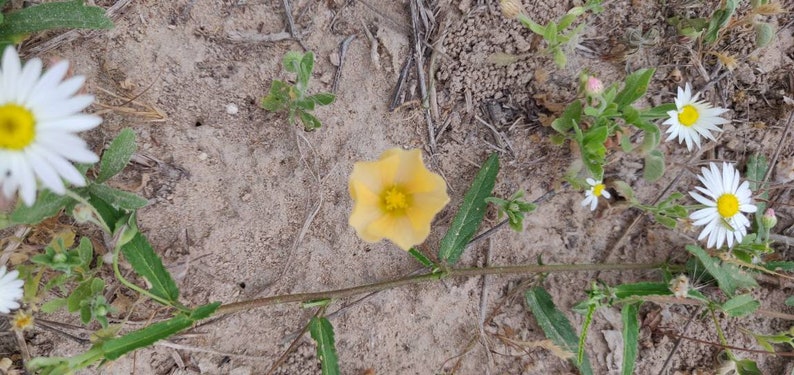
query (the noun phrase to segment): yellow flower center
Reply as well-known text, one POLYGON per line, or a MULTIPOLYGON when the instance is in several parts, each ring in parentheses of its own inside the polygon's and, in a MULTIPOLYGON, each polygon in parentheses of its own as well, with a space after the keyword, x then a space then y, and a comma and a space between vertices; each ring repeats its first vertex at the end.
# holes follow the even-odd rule
POLYGON ((699 114, 697 110, 694 106, 690 105, 686 105, 681 110, 678 115, 678 119, 681 124, 687 127, 691 127, 699 118, 699 114))
POLYGON ((0 149, 22 150, 32 143, 35 136, 35 121, 32 113, 24 107, 11 103, 0 106, 0 149))
POLYGON ((717 200, 717 210, 720 215, 724 218, 728 218, 732 217, 739 212, 739 202, 738 198, 733 194, 727 193, 720 196, 717 200))
POLYGON ((405 193, 402 189, 396 186, 390 188, 385 190, 381 196, 384 209, 388 212, 398 211, 406 209, 409 205, 409 195, 405 193))
POLYGON ((593 187, 593 195, 597 197, 600 196, 605 188, 605 185, 601 183, 599 183, 594 186, 593 187))
POLYGON ((15 315, 12 321, 12 325, 14 329, 20 331, 32 328, 34 321, 34 319, 32 315, 20 310, 15 315))

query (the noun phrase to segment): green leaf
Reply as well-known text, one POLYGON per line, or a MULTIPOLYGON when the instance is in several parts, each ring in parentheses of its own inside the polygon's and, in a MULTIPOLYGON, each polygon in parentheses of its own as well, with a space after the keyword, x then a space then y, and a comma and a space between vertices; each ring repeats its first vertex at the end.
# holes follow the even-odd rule
MULTIPOLYGON (((94 279, 88 279, 78 285, 66 299, 67 304, 67 310, 71 313, 78 311, 82 307, 82 302, 88 299, 92 296, 92 283, 94 279)), ((90 321, 90 315, 89 318, 90 321)))
POLYGON ((794 261, 774 261, 766 263, 762 265, 769 270, 776 271, 794 272, 794 261))
POLYGON ((169 302, 173 305, 178 303, 179 291, 174 281, 171 276, 165 268, 161 260, 156 254, 146 238, 142 234, 138 233, 130 241, 122 246, 121 250, 124 256, 138 275, 146 278, 151 285, 150 292, 156 296, 161 298, 169 302))
POLYGON ((109 147, 103 154, 100 163, 100 170, 95 183, 102 183, 122 171, 124 167, 128 164, 133 154, 137 149, 136 140, 136 136, 133 130, 129 128, 125 128, 119 134, 111 143, 109 147))
POLYGON ((295 51, 289 51, 283 56, 282 62, 284 69, 288 72, 293 73, 297 73, 300 65, 301 59, 303 58, 303 54, 299 52, 295 51))
POLYGON ((305 98, 307 99, 297 100, 294 102, 294 106, 304 111, 310 111, 314 110, 315 106, 315 102, 309 98, 305 98))
POLYGON ((62 196, 45 189, 39 195, 34 204, 30 206, 20 203, 14 211, 10 214, 10 219, 13 224, 36 224, 47 218, 54 216, 62 209, 74 200, 66 196, 62 196))
POLYGON ((9 40, 19 36, 41 31, 53 29, 109 29, 113 27, 113 22, 105 16, 105 9, 98 7, 84 5, 82 0, 45 3, 24 8, 4 14, 4 21, 0 26, 0 39, 9 40))
POLYGON ((108 203, 114 207, 131 211, 146 206, 149 201, 133 193, 128 192, 110 187, 104 184, 91 184, 89 187, 89 191, 94 195, 108 203))
POLYGON ((754 24, 755 38, 755 44, 756 48, 762 48, 768 45, 773 39, 776 33, 775 26, 769 23, 765 22, 757 22, 754 24))
POLYGON ((262 99, 261 106, 264 109, 268 111, 275 112, 281 111, 287 109, 290 98, 290 90, 293 88, 281 80, 273 80, 267 96, 262 99))
POLYGON ((762 187, 762 183, 766 174, 768 169, 767 160, 763 154, 751 154, 748 159, 746 169, 746 178, 749 183, 750 190, 757 193, 762 187))
POLYGON ((677 106, 673 103, 666 103, 640 112, 640 118, 649 121, 664 118, 668 118, 669 116, 668 112, 677 110, 677 106))
MULTIPOLYGON (((544 332, 545 336, 564 350, 571 353, 578 353, 578 338, 572 327, 570 322, 561 311, 556 308, 551 297, 546 290, 541 287, 533 287, 525 293, 526 302, 537 322, 544 332)), ((588 358, 585 354, 581 363, 573 361, 575 365, 583 375, 591 375, 593 372, 588 358)))
POLYGON ((635 197, 634 192, 630 185, 625 182, 621 180, 616 180, 612 182, 612 185, 616 191, 620 195, 630 202, 635 202, 635 197))
POLYGON ((582 113, 582 104, 579 100, 575 100, 568 105, 565 109, 561 117, 556 119, 552 122, 551 127, 555 130, 566 136, 570 129, 573 128, 574 124, 580 122, 581 117, 582 113))
POLYGON ((418 261, 425 267, 429 267, 431 268, 436 267, 435 263, 417 249, 413 247, 409 250, 409 254, 415 258, 418 261))
POLYGON ((96 194, 89 193, 88 201, 94 208, 99 214, 112 232, 114 232, 116 228, 115 225, 121 218, 126 216, 103 199, 95 195, 96 194))
POLYGON ((313 70, 314 62, 314 56, 313 52, 309 51, 303 55, 301 60, 298 73, 298 77, 297 88, 301 93, 305 93, 308 87, 309 80, 311 76, 313 70))
POLYGON ((664 155, 658 150, 652 150, 644 157, 644 162, 643 177, 646 181, 653 182, 657 180, 663 176, 665 170, 664 155))
POLYGON ((316 117, 309 113, 301 110, 297 112, 303 124, 306 131, 313 131, 320 128, 322 124, 316 117))
POLYGON ((636 297, 651 296, 663 296, 672 295, 669 285, 665 283, 645 282, 640 282, 638 283, 633 283, 617 285, 613 288, 614 296, 620 300, 636 297))
POLYGON ((757 366, 757 365, 754 361, 747 359, 735 361, 737 373, 737 375, 761 375, 763 374, 757 366))
POLYGON ((785 304, 788 306, 794 306, 794 296, 790 296, 785 300, 785 304))
POLYGON ((45 303, 40 307, 41 311, 48 314, 53 313, 67 305, 67 298, 55 298, 45 303))
POLYGON ((725 27, 728 23, 736 8, 736 0, 726 0, 724 9, 715 10, 712 14, 710 18, 708 27, 704 37, 704 41, 709 44, 713 44, 717 40, 720 30, 725 27))
POLYGON ((559 68, 563 68, 566 66, 567 62, 567 57, 564 52, 563 50, 558 47, 553 50, 553 59, 555 63, 559 68))
POLYGON ((651 79, 656 69, 641 69, 626 77, 624 88, 618 93, 615 102, 620 110, 621 110, 643 96, 646 92, 651 79))
POLYGON ((638 312, 641 302, 636 302, 624 306, 621 312, 623 327, 622 333, 623 339, 623 354, 621 375, 633 375, 638 353, 638 343, 639 329, 638 312))
POLYGON ((519 15, 519 21, 527 28, 528 28, 533 32, 538 35, 543 36, 546 32, 546 28, 528 18, 528 17, 519 15))
POLYGON ((308 97, 312 100, 319 105, 328 105, 334 102, 335 100, 335 95, 331 93, 319 93, 308 97))
POLYGON ((465 195, 461 205, 448 230, 439 245, 439 259, 450 264, 456 263, 469 241, 473 238, 483 219, 487 205, 486 199, 491 195, 499 168, 498 154, 494 153, 487 159, 474 179, 469 189, 465 195))
POLYGON ((326 317, 313 317, 310 322, 309 327, 311 336, 317 344, 317 356, 320 361, 323 375, 329 375, 340 374, 334 340, 334 332, 331 324, 326 317))
POLYGON ((203 305, 196 308, 190 313, 190 318, 196 321, 208 318, 210 316, 220 307, 221 303, 219 302, 214 302, 209 304, 203 305))
POLYGON ((551 44, 557 40, 557 26, 556 22, 552 21, 550 21, 546 26, 544 32, 543 37, 545 40, 551 44))
POLYGON ((137 349, 146 347, 158 341, 169 337, 179 332, 192 326, 195 321, 181 314, 166 321, 155 323, 145 328, 131 332, 118 338, 109 340, 103 343, 101 347, 107 360, 116 360, 123 355, 137 349))
POLYGON ((745 271, 741 270, 733 264, 726 263, 722 263, 717 259, 713 258, 706 253, 703 249, 698 246, 692 245, 687 245, 686 249, 696 257, 705 268, 708 273, 717 281, 718 285, 723 292, 730 297, 733 297, 738 289, 743 288, 755 287, 757 284, 753 278, 745 271))
POLYGON ((734 297, 722 304, 722 310, 732 317, 740 317, 748 315, 757 310, 760 306, 760 302, 754 300, 750 294, 743 294, 734 297))
POLYGON ((660 224, 669 229, 675 229, 677 222, 676 220, 670 217, 660 214, 656 213, 658 214, 654 214, 654 220, 658 222, 660 224))

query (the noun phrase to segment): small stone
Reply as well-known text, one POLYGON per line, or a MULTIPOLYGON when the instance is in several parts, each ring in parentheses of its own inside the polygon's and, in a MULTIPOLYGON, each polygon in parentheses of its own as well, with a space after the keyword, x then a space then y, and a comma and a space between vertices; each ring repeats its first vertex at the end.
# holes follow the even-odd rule
POLYGON ((238 368, 232 369, 229 373, 229 375, 250 375, 253 373, 252 372, 251 368, 247 367, 236 367, 238 368))
POLYGON ((228 103, 225 108, 228 115, 235 115, 239 112, 239 108, 236 104, 232 103, 228 103))
POLYGON ((199 160, 204 161, 208 159, 208 154, 204 152, 200 152, 202 153, 199 153, 198 158, 199 160))
POLYGON ((333 65, 337 67, 340 65, 341 61, 339 53, 335 52, 334 52, 329 55, 329 59, 332 65, 333 65))

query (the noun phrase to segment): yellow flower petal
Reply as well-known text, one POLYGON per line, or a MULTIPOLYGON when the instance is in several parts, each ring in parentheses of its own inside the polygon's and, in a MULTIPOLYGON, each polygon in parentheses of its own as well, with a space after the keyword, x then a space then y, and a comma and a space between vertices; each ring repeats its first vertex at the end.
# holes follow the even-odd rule
POLYGON ((449 201, 444 180, 439 176, 429 171, 423 164, 420 150, 405 151, 396 147, 384 152, 378 161, 355 163, 349 182, 350 195, 355 203, 349 221, 360 237, 367 242, 375 242, 385 238, 393 242, 403 249, 408 251, 412 246, 422 243, 430 233, 430 225, 434 217, 449 201), (396 205, 389 203, 396 191, 405 195, 404 204, 396 205))

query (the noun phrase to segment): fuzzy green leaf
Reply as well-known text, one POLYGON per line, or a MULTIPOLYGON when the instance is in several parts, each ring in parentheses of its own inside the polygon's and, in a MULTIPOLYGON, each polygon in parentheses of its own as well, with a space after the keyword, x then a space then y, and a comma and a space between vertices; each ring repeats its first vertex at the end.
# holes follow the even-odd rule
POLYGON ((45 313, 52 313, 62 308, 67 305, 67 298, 55 298, 43 304, 40 308, 41 311, 45 313))
POLYGON ((628 76, 625 80, 625 86, 618 94, 615 100, 615 102, 620 110, 621 110, 643 96, 646 92, 651 79, 655 71, 654 69, 641 69, 628 76))
POLYGON ((737 373, 737 375, 761 375, 763 374, 760 370, 757 365, 754 361, 747 359, 735 361, 737 373))
POLYGON ((321 105, 328 105, 334 102, 335 98, 335 95, 331 93, 318 93, 307 98, 315 102, 316 104, 321 105))
POLYGON ((657 180, 663 176, 665 170, 664 155, 658 150, 652 150, 645 156, 644 160, 643 177, 646 181, 653 182, 657 180))
POLYGON ((647 110, 640 111, 640 118, 648 121, 653 120, 664 118, 668 118, 669 116, 668 112, 671 111, 677 110, 677 106, 673 103, 667 103, 652 108, 647 110))
POLYGON ((730 297, 733 297, 738 289, 743 289, 757 286, 756 282, 746 271, 740 270, 737 266, 727 263, 723 263, 707 254, 703 249, 698 246, 693 245, 689 245, 685 248, 696 257, 705 268, 708 273, 717 281, 718 285, 723 292, 730 297))
POLYGON ((769 23, 765 22, 757 22, 754 24, 755 38, 755 44, 756 48, 762 48, 768 45, 773 39, 776 33, 775 26, 769 23))
POLYGON ((281 80, 273 80, 267 96, 263 98, 260 105, 264 109, 268 111, 275 112, 287 109, 290 98, 290 90, 293 88, 281 80))
MULTIPOLYGON (((578 339, 577 335, 574 331, 570 322, 560 310, 555 306, 551 297, 546 290, 541 287, 536 287, 529 290, 525 293, 526 302, 536 320, 546 336, 549 339, 564 350, 573 353, 578 353, 578 339)), ((575 365, 583 375, 592 375, 593 373, 588 357, 585 355, 580 363, 573 361, 575 365)))
POLYGON ((196 308, 190 313, 190 318, 196 321, 208 318, 210 316, 220 307, 221 303, 219 302, 214 302, 209 304, 203 305, 196 308))
POLYGON ((314 56, 313 52, 309 51, 302 56, 300 63, 297 80, 298 78, 297 87, 301 93, 305 93, 308 88, 308 84, 313 70, 314 62, 314 56))
POLYGON ((45 3, 24 8, 4 14, 4 18, 0 28, 0 40, 10 40, 19 36, 41 31, 55 29, 109 29, 114 26, 112 21, 105 16, 105 9, 98 7, 84 5, 82 0, 45 3))
POLYGON ((615 297, 621 300, 634 297, 653 296, 655 295, 660 296, 672 295, 669 285, 665 283, 645 282, 641 282, 637 283, 633 283, 617 285, 613 289, 615 297))
POLYGON ((149 201, 135 194, 110 187, 104 184, 92 184, 88 187, 90 192, 99 198, 110 204, 114 207, 127 210, 134 210, 146 206, 149 201))
POLYGON ((129 128, 125 128, 119 134, 111 143, 109 147, 103 154, 100 163, 100 170, 95 183, 102 183, 122 171, 124 167, 128 164, 133 154, 137 149, 136 140, 136 136, 133 130, 129 128))
POLYGON ((320 361, 323 375, 336 375, 340 374, 334 340, 334 332, 331 324, 326 317, 313 317, 310 322, 309 328, 311 336, 317 344, 317 355, 320 361))
POLYGON ((487 205, 486 199, 491 195, 499 168, 498 154, 494 153, 489 156, 474 179, 464 198, 462 203, 447 232, 441 242, 439 248, 439 259, 453 265, 460 257, 469 241, 473 238, 483 219, 487 205))
POLYGON ((785 300, 785 304, 788 306, 794 306, 794 296, 790 296, 785 300))
POLYGON ((303 54, 299 52, 295 51, 289 51, 285 53, 285 54, 282 60, 283 68, 288 72, 293 73, 297 73, 300 65, 301 59, 303 58, 303 54))
POLYGON ((638 343, 639 329, 638 312, 641 302, 636 302, 624 306, 621 312, 623 327, 622 333, 623 339, 623 354, 621 375, 633 375, 638 353, 638 343))
POLYGON ((312 131, 318 129, 322 126, 321 122, 314 116, 305 111, 299 110, 297 112, 303 124, 306 131, 312 131))
POLYGON ((552 122, 551 127, 555 130, 564 135, 567 135, 569 131, 573 128, 574 123, 578 123, 580 121, 582 113, 582 104, 579 100, 575 100, 566 107, 561 117, 557 118, 552 122))
POLYGON ((10 216, 11 223, 16 224, 36 224, 47 218, 54 216, 65 206, 74 200, 66 196, 58 195, 48 190, 42 190, 35 202, 32 206, 27 206, 21 202, 10 216))
POLYGON ((736 0, 725 0, 725 8, 716 10, 712 14, 710 18, 708 27, 703 40, 707 43, 712 44, 717 40, 719 33, 728 23, 736 8, 736 0))
POLYGON ((750 294, 743 294, 734 297, 722 304, 722 310, 732 317, 740 317, 748 315, 757 310, 760 306, 760 302, 754 300, 750 294))
POLYGON ((131 332, 121 337, 109 340, 103 343, 101 347, 104 353, 105 358, 109 360, 114 360, 131 351, 148 346, 158 341, 169 337, 179 332, 192 326, 195 321, 184 315, 179 315, 166 321, 155 323, 145 328, 131 332))
POLYGON ((413 247, 409 250, 409 254, 415 258, 418 261, 425 267, 429 267, 430 268, 436 267, 435 263, 421 252, 415 247, 413 247))
POLYGON ((163 265, 161 260, 154 251, 146 238, 138 232, 131 240, 122 246, 121 251, 134 270, 141 276, 146 278, 151 285, 150 292, 155 295, 171 303, 172 305, 178 303, 179 291, 173 279, 163 265))

